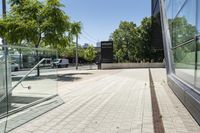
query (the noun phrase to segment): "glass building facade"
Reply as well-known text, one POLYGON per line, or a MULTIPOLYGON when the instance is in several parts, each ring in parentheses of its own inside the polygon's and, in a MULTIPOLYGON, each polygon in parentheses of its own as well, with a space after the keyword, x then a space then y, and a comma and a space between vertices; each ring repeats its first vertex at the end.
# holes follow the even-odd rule
POLYGON ((163 43, 165 54, 166 67, 168 76, 168 83, 171 88, 179 98, 183 102, 187 108, 197 121, 200 124, 200 1, 198 0, 152 0, 152 16, 160 20, 161 24, 161 29, 157 28, 153 29, 154 32, 160 31, 163 37, 163 43))
POLYGON ((199 34, 198 29, 198 22, 200 18, 198 16, 198 6, 199 0, 166 0, 165 3, 166 7, 166 11, 168 19, 168 23, 170 28, 170 32, 172 45, 171 48, 173 55, 173 64, 175 68, 175 75, 189 84, 195 88, 193 89, 199 93, 200 93, 200 80, 198 80, 199 75, 198 68, 200 64, 199 60, 200 54, 199 56, 198 39, 199 34))

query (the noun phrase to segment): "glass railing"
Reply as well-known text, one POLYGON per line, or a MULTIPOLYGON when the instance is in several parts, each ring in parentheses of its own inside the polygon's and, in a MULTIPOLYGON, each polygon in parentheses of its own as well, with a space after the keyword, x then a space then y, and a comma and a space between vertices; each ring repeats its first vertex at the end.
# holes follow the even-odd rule
MULTIPOLYGON (((6 73, 5 66, 5 59, 3 47, 0 47, 0 98, 4 96, 6 96, 5 99, 0 101, 0 115, 6 112, 8 112, 8 108, 7 104, 8 106, 6 91, 6 76, 4 75, 6 75, 5 71, 6 73)), ((2 118, 0 121, 1 122, 0 127, 0 133, 3 133, 5 130, 6 123, 4 122, 5 120, 5 118, 2 118)))
MULTIPOLYGON (((0 133, 4 132, 3 128, 7 122, 7 126, 6 131, 10 131, 17 125, 12 122, 18 120, 21 114, 23 114, 19 112, 24 110, 42 103, 47 99, 50 99, 57 96, 57 69, 52 68, 52 64, 53 60, 57 59, 57 53, 55 50, 41 49, 23 47, 19 47, 13 46, 6 47, 7 51, 7 57, 3 51, 3 46, 1 46, 0 53, 0 124, 1 130, 0 128, 0 133), (5 119, 8 115, 9 120, 10 121, 5 121, 5 119), (4 64, 7 59, 7 65, 4 64), (6 75, 8 79, 6 83, 6 75), (15 117, 11 116, 15 113, 15 117), (8 86, 6 90, 6 85, 8 86), (7 66, 7 71, 6 69, 7 66)), ((33 118, 28 117, 30 116, 36 117, 37 114, 33 111, 25 114, 29 116, 20 121, 18 125, 23 124, 23 122, 28 121, 33 118)))

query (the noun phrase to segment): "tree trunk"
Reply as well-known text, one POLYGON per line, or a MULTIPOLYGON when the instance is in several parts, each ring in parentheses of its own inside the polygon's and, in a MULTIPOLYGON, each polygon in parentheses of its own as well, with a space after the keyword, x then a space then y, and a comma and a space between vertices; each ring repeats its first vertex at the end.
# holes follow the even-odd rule
MULTIPOLYGON (((37 63, 36 64, 40 61, 39 56, 38 45, 34 46, 37 48, 36 51, 36 59, 37 63)), ((37 69, 37 75, 39 78, 40 74, 40 68, 38 64, 37 69)))
POLYGON ((19 57, 20 58, 19 61, 20 69, 22 69, 22 49, 20 47, 19 54, 20 54, 19 57))
MULTIPOLYGON (((40 33, 39 36, 38 41, 35 46, 36 48, 36 57, 37 63, 39 63, 40 59, 39 57, 39 53, 38 49, 41 41, 41 34, 43 33, 40 33)), ((37 70, 37 75, 39 78, 40 74, 40 66, 38 64, 37 70)))

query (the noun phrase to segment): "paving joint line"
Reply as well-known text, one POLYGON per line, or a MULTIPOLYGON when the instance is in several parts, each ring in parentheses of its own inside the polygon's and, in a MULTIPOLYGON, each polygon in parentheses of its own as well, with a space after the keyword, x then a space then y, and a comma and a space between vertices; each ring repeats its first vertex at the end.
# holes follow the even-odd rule
POLYGON ((151 93, 152 109, 153 123, 154 129, 154 133, 165 133, 164 125, 163 124, 162 115, 161 115, 159 107, 157 98, 155 90, 155 88, 151 72, 150 67, 149 70, 149 75, 150 87, 151 93))

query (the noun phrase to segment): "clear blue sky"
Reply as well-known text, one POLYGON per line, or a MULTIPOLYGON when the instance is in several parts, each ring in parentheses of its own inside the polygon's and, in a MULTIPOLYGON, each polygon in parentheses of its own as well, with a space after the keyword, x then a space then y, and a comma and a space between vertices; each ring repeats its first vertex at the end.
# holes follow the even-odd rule
MULTIPOLYGON (((87 43, 91 43, 95 45, 97 41, 101 41, 108 40, 109 36, 118 26, 121 20, 122 21, 132 21, 139 25, 142 18, 146 17, 151 15, 151 0, 61 0, 61 3, 65 5, 64 9, 63 10, 69 15, 71 20, 74 21, 80 21, 82 22, 83 30, 82 35, 80 35, 79 43, 82 44, 87 43)), ((2 5, 1 0, 0 1, 0 12, 2 12, 2 5)))
POLYGON ((140 25, 140 21, 145 17, 151 15, 151 0, 61 0, 61 3, 65 5, 64 11, 69 15, 71 20, 74 21, 80 21, 82 22, 83 30, 82 35, 80 35, 80 39, 79 40, 80 44, 88 43, 92 43, 96 45, 96 41, 101 41, 108 40, 110 34, 117 28, 121 20, 131 21, 135 22, 138 25, 140 25))

